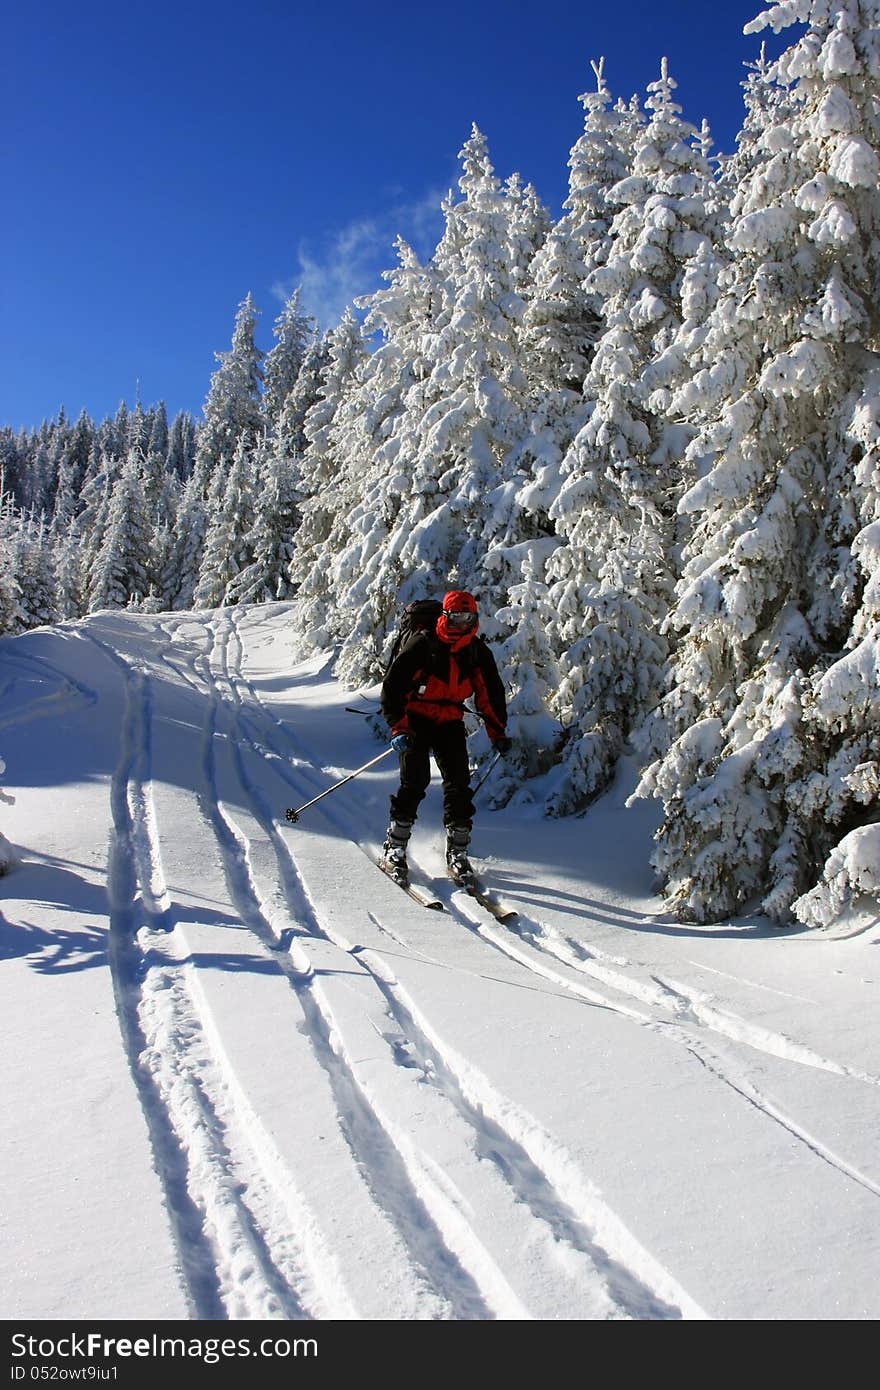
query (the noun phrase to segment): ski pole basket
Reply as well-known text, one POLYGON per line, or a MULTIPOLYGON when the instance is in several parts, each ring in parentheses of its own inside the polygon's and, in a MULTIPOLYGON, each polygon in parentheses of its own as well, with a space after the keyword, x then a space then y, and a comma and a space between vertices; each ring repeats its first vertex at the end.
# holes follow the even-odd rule
POLYGON ((286 820, 292 824, 296 824, 302 812, 347 783, 392 753, 394 749, 388 748, 380 754, 331 786, 314 798, 298 808, 288 807, 285 812, 286 820))

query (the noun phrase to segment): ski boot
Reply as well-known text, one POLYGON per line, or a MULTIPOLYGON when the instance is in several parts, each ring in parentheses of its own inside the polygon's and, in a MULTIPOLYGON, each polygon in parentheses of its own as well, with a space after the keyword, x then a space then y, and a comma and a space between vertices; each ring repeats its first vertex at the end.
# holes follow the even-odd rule
POLYGON ((447 826, 446 858, 449 875, 455 881, 460 883, 466 880, 473 880, 475 875, 467 856, 467 851, 470 840, 471 826, 464 824, 447 826))
POLYGON ((392 819, 387 829, 380 866, 387 874, 403 887, 407 887, 409 882, 409 873, 406 855, 406 849, 412 829, 412 823, 392 819))

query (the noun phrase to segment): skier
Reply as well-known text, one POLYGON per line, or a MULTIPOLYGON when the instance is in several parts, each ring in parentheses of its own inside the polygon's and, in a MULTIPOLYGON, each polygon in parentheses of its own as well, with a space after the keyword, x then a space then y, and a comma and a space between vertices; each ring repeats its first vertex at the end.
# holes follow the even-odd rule
POLYGON ((495 750, 506 755, 513 744, 506 732, 507 711, 503 685, 489 646, 477 635, 479 624, 476 600, 468 591, 450 591, 443 597, 442 610, 433 631, 417 632, 404 641, 389 667, 382 688, 382 713, 392 733, 391 742, 400 759, 400 786, 390 800, 391 817, 386 836, 383 864, 389 874, 404 885, 409 881, 406 851, 414 820, 430 780, 430 754, 434 756, 442 777, 444 823, 447 833, 446 859, 452 878, 461 879, 474 874, 467 857, 474 813, 463 714, 464 700, 472 694, 495 750))

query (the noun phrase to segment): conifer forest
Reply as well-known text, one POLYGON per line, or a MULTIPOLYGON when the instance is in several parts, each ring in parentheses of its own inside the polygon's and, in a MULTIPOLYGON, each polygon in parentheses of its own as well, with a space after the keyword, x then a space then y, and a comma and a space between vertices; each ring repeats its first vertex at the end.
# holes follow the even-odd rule
POLYGON ((494 171, 486 138, 473 126, 460 153, 460 182, 443 203, 443 236, 424 264, 402 239, 380 290, 356 301, 332 330, 320 332, 294 292, 275 323, 272 350, 256 348, 257 305, 246 295, 208 388, 201 419, 122 404, 112 420, 59 417, 31 431, 0 430, 0 633, 10 635, 113 608, 165 611, 290 600, 291 657, 326 651, 346 687, 370 687, 381 675, 403 604, 453 587, 472 590, 507 687, 515 752, 494 782, 496 804, 535 802, 551 817, 577 815, 609 786, 622 757, 636 760, 636 796, 662 803, 653 861, 658 882, 681 919, 705 924, 759 909, 774 923, 828 923, 855 897, 880 890, 880 0, 780 0, 748 27, 798 30, 773 61, 761 49, 744 82, 744 119, 733 155, 716 157, 709 128, 687 120, 666 62, 639 98, 618 95, 601 60, 592 66, 562 214, 554 221, 532 186, 494 171))

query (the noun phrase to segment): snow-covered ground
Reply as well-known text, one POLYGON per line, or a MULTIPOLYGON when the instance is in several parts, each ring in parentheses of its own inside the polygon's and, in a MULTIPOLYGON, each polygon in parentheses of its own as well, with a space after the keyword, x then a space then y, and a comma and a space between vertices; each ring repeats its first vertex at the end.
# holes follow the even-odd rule
POLYGON ((287 605, 168 616, 109 613, 0 642, 0 748, 15 806, 0 805, 0 829, 17 845, 22 863, 0 881, 0 1008, 3 1020, 0 1149, 0 1316, 9 1319, 872 1319, 880 1315, 880 922, 864 915, 842 933, 777 932, 748 919, 704 930, 674 923, 650 889, 651 809, 625 810, 626 777, 585 818, 551 822, 527 807, 479 814, 474 859, 519 916, 504 926, 443 878, 438 785, 431 787, 411 856, 443 898, 445 912, 421 909, 373 868, 395 773, 391 757, 287 825, 283 809, 305 801, 380 751, 367 723, 319 664, 293 661, 287 605))

